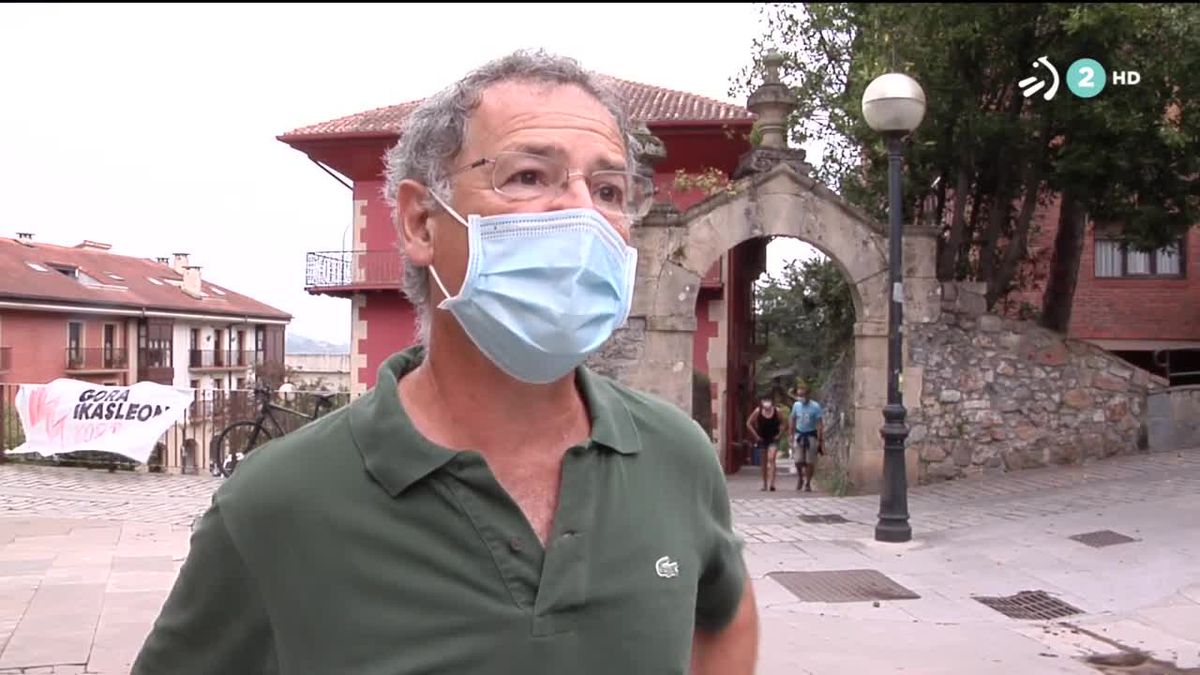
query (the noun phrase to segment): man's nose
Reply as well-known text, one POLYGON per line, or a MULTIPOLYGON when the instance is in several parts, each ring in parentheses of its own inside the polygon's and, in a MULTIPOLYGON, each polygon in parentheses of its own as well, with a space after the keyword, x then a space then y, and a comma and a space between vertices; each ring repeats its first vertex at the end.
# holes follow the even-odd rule
POLYGON ((561 187, 561 192, 556 199, 554 204, 555 208, 595 208, 595 204, 591 194, 587 179, 582 173, 572 172, 565 177, 565 185, 561 187))

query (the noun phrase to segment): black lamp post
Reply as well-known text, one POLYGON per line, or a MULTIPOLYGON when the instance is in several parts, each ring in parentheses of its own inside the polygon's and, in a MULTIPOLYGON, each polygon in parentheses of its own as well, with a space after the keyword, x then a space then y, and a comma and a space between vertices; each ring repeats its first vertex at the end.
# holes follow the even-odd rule
POLYGON ((889 300, 887 404, 883 412, 885 422, 881 430, 884 444, 883 480, 881 489, 879 518, 875 531, 875 540, 883 542, 908 542, 912 537, 907 504, 905 442, 908 432, 905 423, 906 411, 903 405, 900 384, 902 364, 901 335, 903 291, 902 278, 902 222, 903 214, 901 188, 902 138, 918 127, 925 113, 925 95, 919 84, 910 77, 897 73, 887 73, 873 80, 865 90, 862 101, 863 115, 869 126, 886 137, 889 157, 889 300))

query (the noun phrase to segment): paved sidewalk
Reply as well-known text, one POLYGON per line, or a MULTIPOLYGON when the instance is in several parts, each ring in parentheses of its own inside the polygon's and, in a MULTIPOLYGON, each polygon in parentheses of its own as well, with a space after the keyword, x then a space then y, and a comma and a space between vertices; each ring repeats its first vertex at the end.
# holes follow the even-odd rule
MULTIPOLYGON (((1200 673, 1200 508, 1200 450, 1112 459, 1085 466, 1027 471, 1006 476, 912 488, 908 499, 915 540, 904 545, 874 542, 878 497, 836 498, 803 496, 734 499, 735 526, 747 540, 746 559, 755 583, 763 627, 760 673, 775 675, 802 673, 1097 673, 1101 669, 1086 662, 1087 657, 1118 656, 1126 663, 1142 663, 1141 669, 1111 668, 1102 672, 1200 673), (840 571, 874 570, 921 597, 914 599, 847 602, 801 601, 771 574, 786 571, 840 571), (1022 591, 1042 591, 1082 611, 1078 614, 1045 621, 1012 619, 973 598, 1011 596, 1022 591), (1135 540, 1097 549, 1068 537, 1110 529, 1135 540), (800 517, 842 515, 845 524, 809 524, 800 517)), ((744 494, 732 484, 761 478, 749 473, 731 478, 731 493, 744 494)), ((829 593, 838 589, 827 586, 808 590, 829 593)))
MULTIPOLYGON (((794 491, 794 476, 779 476, 777 492, 758 493, 760 479, 752 467, 729 479, 736 529, 746 540, 746 560, 755 582, 763 625, 760 674, 773 675, 804 673, 1097 673, 1086 656, 1146 653, 1174 667, 1106 672, 1200 672, 1200 510, 1200 450, 1112 459, 1080 467, 1058 468, 912 488, 908 497, 915 541, 898 545, 873 542, 878 497, 836 498, 794 491), (844 602, 800 601, 773 572, 872 570, 920 596, 916 599, 844 602), (1051 621, 1014 620, 974 600, 975 595, 999 596, 1041 589, 1083 612, 1051 621), (1067 537, 1108 528, 1136 541, 1095 549, 1067 537), (842 517, 842 524, 804 523, 802 516, 842 517)), ((217 481, 205 476, 173 476, 0 465, 0 673, 86 673, 125 675, 186 555, 191 521, 206 507, 217 481)), ((813 592, 838 590, 827 585, 813 592)))

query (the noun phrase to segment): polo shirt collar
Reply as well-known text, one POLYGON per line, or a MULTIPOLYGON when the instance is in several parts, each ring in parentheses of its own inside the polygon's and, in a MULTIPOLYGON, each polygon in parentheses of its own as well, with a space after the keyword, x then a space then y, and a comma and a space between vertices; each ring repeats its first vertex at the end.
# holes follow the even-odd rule
MULTIPOLYGON (((459 453, 432 443, 420 434, 400 402, 397 387, 399 379, 423 360, 423 348, 418 345, 394 354, 384 361, 378 369, 375 387, 349 410, 351 432, 366 469, 393 498, 451 461, 459 453)), ((641 440, 633 416, 619 395, 613 382, 592 372, 583 365, 576 369, 578 385, 591 414, 592 430, 591 441, 625 455, 637 454, 641 449, 641 440)))
POLYGON ((392 497, 396 497, 410 486, 443 466, 455 457, 455 452, 432 443, 421 435, 400 402, 397 388, 398 380, 422 361, 423 351, 419 345, 394 354, 384 361, 378 369, 375 387, 351 408, 350 415, 351 432, 366 469, 392 497))
POLYGON ((624 455, 638 454, 642 448, 640 435, 632 415, 612 380, 598 375, 584 366, 576 368, 576 380, 590 412, 592 425, 591 440, 624 455))

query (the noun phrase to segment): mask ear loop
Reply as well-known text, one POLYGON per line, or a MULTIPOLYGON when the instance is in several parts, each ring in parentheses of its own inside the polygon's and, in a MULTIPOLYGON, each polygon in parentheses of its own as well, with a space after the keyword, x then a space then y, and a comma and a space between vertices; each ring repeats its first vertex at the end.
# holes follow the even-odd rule
POLYGON ((438 305, 438 309, 445 309, 445 304, 454 299, 454 297, 448 291, 436 271, 435 267, 431 264, 429 268, 432 277, 443 295, 443 300, 438 305))
MULTIPOLYGON (((431 275, 443 295, 443 300, 438 305, 438 309, 445 309, 445 305, 457 297, 449 293, 446 287, 440 278, 434 266, 430 263, 429 267, 431 275)), ((464 221, 458 212, 443 201, 434 190, 430 189, 430 194, 435 201, 448 213, 463 226, 470 229, 466 221, 464 221)))

